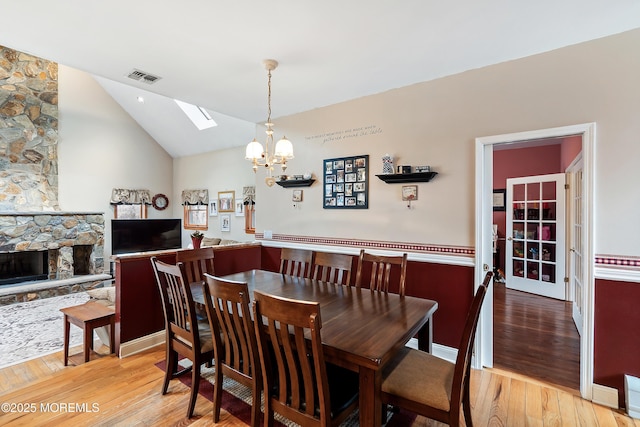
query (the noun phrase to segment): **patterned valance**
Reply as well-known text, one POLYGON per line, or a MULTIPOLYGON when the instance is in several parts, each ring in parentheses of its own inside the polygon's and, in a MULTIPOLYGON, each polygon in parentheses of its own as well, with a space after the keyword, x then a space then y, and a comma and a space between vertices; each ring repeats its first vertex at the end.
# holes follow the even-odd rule
POLYGON ((246 205, 250 205, 248 204, 254 205, 255 203, 255 186, 246 186, 248 187, 243 187, 243 204, 246 205))
POLYGON ((209 201, 208 190, 204 189, 197 190, 182 190, 182 205, 208 205, 209 201))
POLYGON ((115 188, 112 190, 112 194, 110 203, 114 205, 123 204, 141 204, 152 205, 152 198, 150 190, 142 189, 127 189, 115 188))

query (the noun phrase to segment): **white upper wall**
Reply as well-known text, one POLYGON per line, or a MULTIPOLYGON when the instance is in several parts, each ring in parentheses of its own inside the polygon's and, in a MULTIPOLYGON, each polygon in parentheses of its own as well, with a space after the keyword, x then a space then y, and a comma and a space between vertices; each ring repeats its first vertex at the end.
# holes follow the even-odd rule
MULTIPOLYGON (((293 142, 296 156, 290 163, 288 174, 296 174, 311 171, 322 180, 322 159, 363 154, 371 155, 369 210, 326 210, 322 208, 323 186, 319 182, 304 191, 304 203, 293 209, 290 190, 265 187, 261 178, 257 180, 257 231, 270 230, 276 233, 463 246, 474 247, 474 141, 477 137, 597 122, 595 186, 596 226, 595 251, 599 254, 639 256, 640 226, 636 213, 640 211, 640 197, 635 185, 640 179, 637 162, 640 157, 640 121, 637 117, 640 106, 640 54, 640 29, 626 33, 472 71, 274 120, 277 140, 283 133, 293 142), (429 165, 440 174, 432 182, 419 184, 418 199, 409 210, 401 199, 401 185, 387 185, 374 176, 382 171, 381 156, 386 153, 395 155, 397 164, 429 165), (330 141, 318 136, 372 125, 379 133, 330 141)), ((237 164, 245 164, 239 154, 237 164)))
MULTIPOLYGON (((152 194, 161 193, 168 195, 173 194, 173 170, 172 159, 101 87, 90 75, 72 68, 59 65, 59 204, 62 211, 93 211, 105 213, 105 268, 109 267, 108 261, 111 253, 111 232, 110 221, 113 217, 113 207, 109 204, 113 188, 149 189, 152 194)), ((158 211, 149 205, 148 218, 182 218, 170 210, 158 211)), ((170 199, 170 206, 176 203, 176 199, 170 199)))

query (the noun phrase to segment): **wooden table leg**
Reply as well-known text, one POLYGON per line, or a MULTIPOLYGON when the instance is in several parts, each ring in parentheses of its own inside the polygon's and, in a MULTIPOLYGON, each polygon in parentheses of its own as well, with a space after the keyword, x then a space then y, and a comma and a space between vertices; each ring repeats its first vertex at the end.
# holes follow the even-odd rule
POLYGON ((110 318, 110 323, 109 327, 110 329, 109 333, 110 337, 110 354, 115 353, 115 315, 111 317, 110 318))
POLYGON ((70 325, 68 317, 65 313, 64 315, 64 366, 68 366, 69 346, 69 341, 70 325))
POLYGON ((84 346, 83 350, 84 354, 84 363, 88 362, 90 358, 90 353, 92 349, 93 343, 93 329, 89 323, 85 322, 83 326, 84 337, 83 340, 84 346))
POLYGON ((359 416, 360 426, 366 426, 379 427, 382 423, 382 416, 380 395, 381 383, 381 375, 380 371, 376 371, 368 368, 360 367, 359 376, 359 416))
POLYGON ((432 353, 432 342, 433 338, 432 325, 432 318, 430 318, 428 322, 419 330, 418 335, 418 348, 423 351, 430 353, 432 353))

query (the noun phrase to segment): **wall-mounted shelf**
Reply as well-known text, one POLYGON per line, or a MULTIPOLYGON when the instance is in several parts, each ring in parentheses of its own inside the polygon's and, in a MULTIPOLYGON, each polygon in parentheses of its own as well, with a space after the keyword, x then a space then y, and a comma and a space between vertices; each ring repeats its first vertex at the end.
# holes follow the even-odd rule
POLYGON ((386 183, 392 184, 395 183, 401 183, 424 182, 428 182, 436 176, 438 172, 421 172, 419 173, 397 174, 387 174, 375 175, 380 179, 386 183))
POLYGON ((276 181, 276 183, 282 187, 286 188, 297 187, 307 187, 312 185, 315 180, 316 179, 304 179, 302 180, 290 180, 276 181))

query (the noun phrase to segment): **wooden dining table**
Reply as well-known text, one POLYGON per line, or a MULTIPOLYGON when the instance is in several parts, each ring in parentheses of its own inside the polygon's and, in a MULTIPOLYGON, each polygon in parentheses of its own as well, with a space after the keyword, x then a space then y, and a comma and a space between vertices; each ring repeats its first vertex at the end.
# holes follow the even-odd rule
MULTIPOLYGON (((380 426, 382 422, 380 394, 383 368, 410 339, 417 335, 419 348, 430 352, 432 337, 432 316, 438 306, 437 301, 374 291, 364 288, 339 285, 262 270, 252 270, 224 276, 225 280, 247 282, 252 299, 254 289, 269 294, 293 299, 319 302, 322 322, 321 334, 326 361, 359 373, 359 417, 361 426, 380 426)), ((204 304, 202 283, 192 283, 191 289, 195 303, 204 304)))

